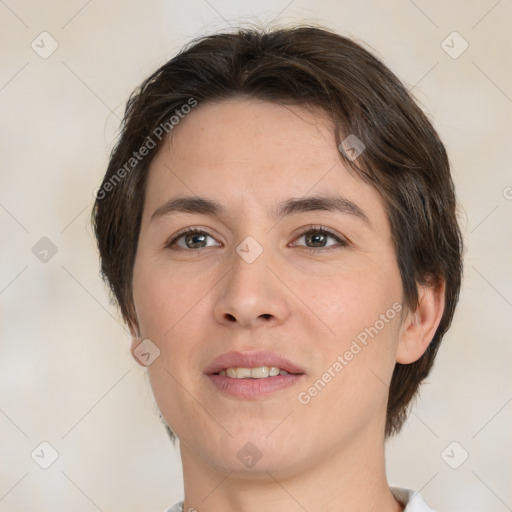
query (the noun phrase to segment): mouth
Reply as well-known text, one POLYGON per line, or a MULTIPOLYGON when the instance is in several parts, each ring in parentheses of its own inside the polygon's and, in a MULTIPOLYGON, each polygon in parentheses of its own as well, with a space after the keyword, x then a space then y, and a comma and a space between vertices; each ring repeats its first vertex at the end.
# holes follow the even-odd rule
POLYGON ((208 375, 216 374, 233 378, 254 378, 258 379, 290 374, 296 375, 305 373, 305 371, 293 362, 274 352, 261 350, 254 350, 250 351, 235 351, 226 353, 216 358, 205 368, 204 373, 208 375))
POLYGON ((260 366, 252 368, 240 367, 230 367, 219 371, 216 375, 226 376, 230 378, 244 379, 246 378, 261 379, 273 377, 280 375, 287 375, 291 373, 274 366, 260 366))
POLYGON ((297 365, 277 354, 267 351, 250 351, 248 352, 231 352, 223 355, 214 360, 204 371, 216 388, 224 394, 244 399, 257 399, 296 384, 305 375, 305 371, 297 365))

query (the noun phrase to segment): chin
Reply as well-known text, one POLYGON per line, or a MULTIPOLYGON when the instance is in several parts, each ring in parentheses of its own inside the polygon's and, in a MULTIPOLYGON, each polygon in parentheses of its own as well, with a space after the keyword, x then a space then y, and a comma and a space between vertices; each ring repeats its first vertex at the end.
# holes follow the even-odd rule
POLYGON ((291 439, 287 439, 286 435, 279 436, 277 432, 268 436, 269 429, 262 429, 260 434, 253 431, 249 434, 243 431, 238 435, 231 437, 225 436, 220 444, 214 445, 207 443, 198 448, 213 467, 223 472, 231 472, 242 478, 268 479, 268 473, 284 475, 297 471, 304 461, 300 461, 300 457, 305 455, 300 447, 292 445, 291 439))
POLYGON ((225 455, 212 458, 212 465, 220 471, 232 473, 231 478, 255 479, 268 480, 269 472, 274 476, 278 476, 282 478, 293 473, 297 472, 297 468, 300 462, 290 458, 289 454, 285 453, 271 453, 261 450, 255 450, 249 446, 245 446, 235 454, 228 457, 225 455))

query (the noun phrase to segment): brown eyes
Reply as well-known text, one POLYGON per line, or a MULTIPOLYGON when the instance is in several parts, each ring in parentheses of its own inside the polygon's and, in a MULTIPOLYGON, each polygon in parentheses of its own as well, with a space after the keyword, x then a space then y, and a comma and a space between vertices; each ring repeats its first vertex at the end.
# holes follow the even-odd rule
POLYGON ((200 249, 208 247, 207 245, 204 245, 205 241, 208 237, 213 238, 206 231, 193 228, 188 228, 177 235, 165 245, 167 248, 171 248, 177 244, 179 249, 200 249), (185 241, 186 247, 179 246, 176 242, 181 241, 182 238, 185 241))
MULTIPOLYGON (((320 251, 327 251, 350 245, 345 239, 331 231, 321 226, 309 226, 298 235, 293 245, 297 245, 297 241, 303 238, 306 244, 305 248, 309 249, 313 252, 320 251), (336 244, 326 245, 329 238, 334 239, 336 244)), ((208 245, 208 238, 214 239, 208 232, 202 229, 194 228, 189 227, 179 233, 171 239, 165 245, 166 248, 180 250, 193 250, 202 249, 214 246, 214 244, 208 245)))
POLYGON ((326 228, 319 226, 317 227, 313 226, 309 226, 306 230, 301 233, 296 240, 304 239, 306 243, 311 243, 311 246, 306 245, 306 248, 311 249, 312 252, 319 251, 327 251, 343 247, 348 246, 348 242, 342 237, 338 235, 326 228), (322 245, 329 238, 335 239, 337 243, 333 245, 322 245))

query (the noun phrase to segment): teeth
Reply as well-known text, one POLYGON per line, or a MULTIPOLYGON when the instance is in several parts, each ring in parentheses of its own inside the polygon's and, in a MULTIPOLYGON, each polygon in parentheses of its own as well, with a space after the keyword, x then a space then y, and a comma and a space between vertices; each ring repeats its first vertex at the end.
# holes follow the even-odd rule
POLYGON ((231 378, 254 378, 258 379, 271 377, 279 375, 285 375, 289 373, 284 370, 281 370, 276 367, 261 366, 261 367, 250 368, 238 367, 234 367, 228 368, 224 370, 219 371, 219 375, 223 376, 227 376, 231 378))

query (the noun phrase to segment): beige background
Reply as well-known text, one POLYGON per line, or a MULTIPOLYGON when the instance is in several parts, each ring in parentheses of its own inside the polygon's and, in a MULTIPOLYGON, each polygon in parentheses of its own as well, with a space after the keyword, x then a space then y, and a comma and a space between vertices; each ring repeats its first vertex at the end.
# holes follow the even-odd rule
POLYGON ((512 511, 511 465, 512 388, 511 383, 512 282, 510 260, 512 245, 512 177, 510 169, 512 102, 511 0, 468 1, 398 0, 385 2, 316 0, 238 2, 226 0, 156 1, 85 0, 37 2, 4 0, 0 2, 0 42, 1 172, 0 209, 2 252, 0 275, 1 337, 0 370, 0 511, 161 511, 183 497, 178 450, 172 447, 159 421, 144 372, 129 355, 129 340, 99 278, 97 255, 89 222, 94 189, 99 185, 128 95, 139 82, 170 57, 190 38, 247 21, 266 25, 313 21, 366 42, 412 90, 432 118, 450 153, 461 209, 461 219, 467 248, 464 286, 456 319, 441 348, 436 365, 401 435, 388 444, 389 483, 420 490, 430 506, 442 511, 512 511), (45 440, 57 450, 59 457, 46 471, 30 455, 45 440), (45 264, 31 250, 42 237, 48 237, 58 250, 45 264), (40 52, 51 50, 50 36, 38 36, 45 30, 58 42, 58 50, 44 59, 31 47, 32 40, 40 52), (455 30, 470 46, 457 58, 450 57, 462 49, 464 41, 453 35, 441 44, 455 30), (464 449, 470 456, 458 469, 450 468, 460 460, 464 449), (443 452, 454 441, 460 444, 443 452))

